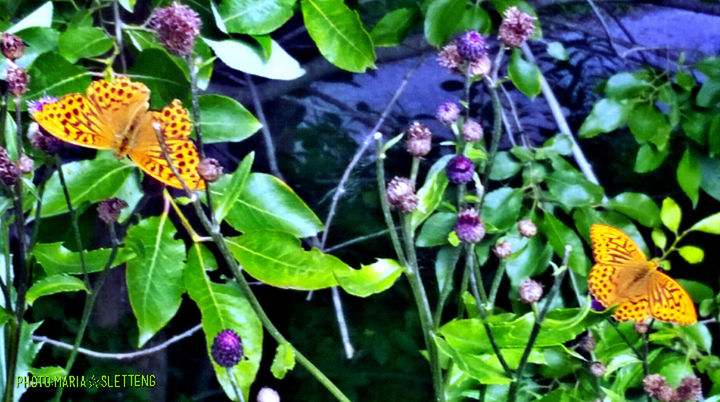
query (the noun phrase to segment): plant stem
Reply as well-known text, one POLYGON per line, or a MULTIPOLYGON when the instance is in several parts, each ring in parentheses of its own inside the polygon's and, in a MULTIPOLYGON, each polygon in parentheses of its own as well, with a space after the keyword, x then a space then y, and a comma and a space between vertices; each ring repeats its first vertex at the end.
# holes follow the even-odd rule
POLYGON ((411 171, 410 178, 413 188, 417 187, 416 186, 416 181, 419 168, 420 160, 420 158, 414 156, 412 159, 411 171))
POLYGON ((419 275, 419 268, 415 252, 414 239, 414 233, 410 214, 403 214, 402 218, 403 237, 409 264, 406 267, 406 273, 415 301, 419 316, 425 342, 428 351, 436 401, 444 401, 444 395, 442 373, 437 346, 434 341, 434 331, 432 315, 430 307, 425 290, 419 275))
MULTIPOLYGON (((493 129, 490 147, 488 154, 488 159, 481 178, 481 182, 484 189, 487 188, 487 184, 492 166, 496 155, 502 131, 502 106, 496 89, 494 85, 488 81, 486 81, 486 87, 491 96, 491 101, 494 115, 493 120, 493 129)), ((478 203, 479 210, 481 210, 486 192, 484 190, 483 195, 478 203)))
POLYGON ((487 308, 488 312, 492 313, 494 306, 498 290, 501 282, 504 276, 505 271, 506 267, 506 259, 502 258, 499 265, 492 282, 487 308))
POLYGON ((460 255, 460 250, 457 248, 453 248, 453 252, 451 262, 450 260, 451 271, 448 275, 448 280, 445 281, 445 285, 440 291, 437 305, 435 310, 434 319, 434 326, 435 328, 439 327, 442 316, 442 313, 446 302, 452 290, 452 285, 453 281, 452 279, 455 268, 460 255))
POLYGON ((473 286, 474 296, 476 298, 476 302, 479 307, 481 306, 484 311, 488 303, 488 298, 484 288, 482 277, 478 264, 474 264, 474 245, 467 244, 466 247, 466 269, 470 269, 470 281, 473 286))
POLYGON ((524 367, 528 359, 541 328, 541 325, 549 311, 552 302, 559 290, 561 284, 569 268, 567 265, 572 246, 566 245, 562 264, 560 270, 555 279, 553 286, 547 296, 542 310, 534 323, 529 339, 522 356, 515 374, 516 376, 515 381, 511 383, 508 398, 511 402, 516 400, 518 388, 521 381, 524 367))
POLYGON ((90 289, 90 284, 85 262, 84 258, 84 254, 81 236, 77 221, 77 217, 74 210, 69 193, 60 161, 59 157, 56 154, 55 161, 56 169, 58 173, 61 185, 68 209, 74 234, 76 245, 77 246, 83 275, 83 280, 85 284, 86 288, 90 289))
POLYGON ((406 267, 408 266, 407 260, 396 231, 394 222, 386 195, 385 190, 384 161, 385 156, 382 150, 382 137, 380 133, 375 133, 376 153, 376 176, 378 187, 381 209, 383 212, 384 219, 389 231, 390 238, 396 254, 401 264, 406 267))

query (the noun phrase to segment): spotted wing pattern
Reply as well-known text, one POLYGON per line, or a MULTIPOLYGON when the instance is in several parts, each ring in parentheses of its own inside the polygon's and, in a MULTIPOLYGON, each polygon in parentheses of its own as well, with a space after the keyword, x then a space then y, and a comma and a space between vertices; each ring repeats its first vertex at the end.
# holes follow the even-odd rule
POLYGON ((101 110, 81 94, 75 93, 66 95, 55 102, 42 105, 32 116, 43 129, 60 140, 81 146, 97 149, 112 149, 115 142, 115 132, 103 116, 101 110))
POLYGON ((665 274, 659 271, 654 271, 651 277, 649 285, 649 296, 651 313, 654 318, 665 321, 674 322, 683 325, 689 325, 697 322, 697 316, 694 304, 688 293, 683 289, 679 283, 665 274))
POLYGON ((643 295, 619 305, 613 315, 618 321, 627 321, 629 320, 637 322, 642 322, 650 317, 650 310, 647 296, 643 295))

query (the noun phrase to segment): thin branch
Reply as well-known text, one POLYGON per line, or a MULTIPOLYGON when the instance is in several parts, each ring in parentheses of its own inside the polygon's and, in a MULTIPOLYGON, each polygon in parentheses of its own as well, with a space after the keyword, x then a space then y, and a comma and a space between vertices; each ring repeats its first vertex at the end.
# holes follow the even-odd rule
POLYGON ((609 26, 600 12, 600 10, 595 4, 593 0, 586 0, 592 9, 597 18, 600 22, 607 37, 608 41, 616 54, 622 58, 625 58, 620 53, 611 34, 609 26))
POLYGON ((278 166, 277 161, 276 153, 272 137, 267 120, 264 114, 262 104, 255 85, 250 74, 244 73, 246 82, 251 94, 256 115, 262 125, 261 129, 266 147, 266 152, 271 173, 284 181, 285 180, 278 166))
POLYGON ((90 289, 90 284, 87 270, 84 257, 84 251, 79 227, 77 221, 77 216, 74 210, 65 178, 60 161, 59 156, 55 155, 55 163, 63 192, 70 216, 73 233, 75 238, 76 246, 78 250, 83 277, 83 281, 87 289, 90 289))
POLYGON ((337 286, 333 286, 331 289, 333 303, 336 314, 336 318, 343 343, 344 350, 347 358, 350 359, 354 356, 355 350, 350 340, 348 328, 344 313, 339 291, 337 286))
POLYGON ((375 135, 384 123, 392 108, 399 97, 404 91, 412 76, 420 66, 424 62, 425 58, 421 58, 414 66, 407 71, 400 84, 393 94, 375 125, 369 132, 362 143, 357 150, 344 172, 332 198, 330 209, 324 225, 324 230, 321 242, 321 250, 325 247, 332 221, 336 212, 337 205, 341 197, 345 191, 345 185, 349 179, 350 175, 373 140, 375 135))
MULTIPOLYGON (((184 332, 174 336, 162 343, 152 347, 133 352, 123 353, 113 353, 99 352, 80 347, 78 349, 78 353, 87 356, 101 359, 118 360, 130 360, 139 358, 154 354, 163 350, 183 339, 190 337, 201 329, 203 325, 199 324, 184 332)), ((48 338, 44 336, 39 336, 33 335, 32 338, 34 342, 43 342, 62 349, 73 350, 73 345, 48 338)))

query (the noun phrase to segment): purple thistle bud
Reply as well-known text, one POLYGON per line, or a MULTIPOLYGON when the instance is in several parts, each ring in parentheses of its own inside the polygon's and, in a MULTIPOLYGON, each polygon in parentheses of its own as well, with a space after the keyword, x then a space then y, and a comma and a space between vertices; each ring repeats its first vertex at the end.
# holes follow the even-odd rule
POLYGON ((471 61, 468 66, 469 72, 468 72, 471 77, 478 77, 483 76, 487 74, 491 71, 492 65, 492 61, 488 55, 484 54, 475 60, 471 61))
POLYGON ((56 102, 58 101, 58 98, 46 95, 41 98, 37 100, 28 101, 27 103, 29 115, 34 115, 35 113, 43 110, 44 105, 56 102))
POLYGON ((22 96, 28 89, 29 77, 25 69, 21 67, 13 65, 7 69, 6 74, 6 79, 8 91, 16 97, 22 96))
POLYGON ((24 43, 21 38, 16 35, 9 33, 2 33, 0 40, 2 52, 3 56, 12 61, 14 61, 22 56, 24 52, 24 43))
POLYGON ((602 312, 606 310, 605 306, 593 297, 591 300, 591 309, 598 312, 602 312))
POLYGON ((169 52, 181 56, 187 56, 191 54, 195 44, 195 40, 200 32, 201 21, 198 14, 192 8, 174 1, 170 6, 162 8, 158 8, 154 10, 147 25, 151 29, 155 30, 158 39, 169 52))
POLYGON ((459 73, 458 67, 462 64, 462 59, 459 54, 456 41, 453 40, 444 46, 438 54, 437 58, 438 64, 442 67, 454 72, 459 73))
POLYGON ((543 294, 543 290, 542 285, 538 282, 532 279, 527 279, 521 283, 518 289, 518 294, 521 301, 528 304, 534 303, 540 300, 543 294))
POLYGON ((449 160, 446 169, 446 173, 449 181, 455 184, 463 184, 468 182, 472 179, 475 167, 473 161, 462 155, 458 155, 449 160))
POLYGON ((497 242, 493 248, 493 251, 497 257, 503 259, 509 257, 512 253, 512 245, 506 240, 502 240, 497 242))
POLYGON ((507 8, 503 14, 504 18, 499 29, 499 38, 502 43, 509 47, 518 47, 535 33, 534 17, 525 12, 519 10, 516 6, 507 8))
POLYGON ((471 62, 486 54, 488 47, 486 41, 480 33, 474 30, 469 30, 460 36, 457 41, 457 49, 460 56, 466 61, 471 62))
POLYGON ((484 132, 483 128, 481 124, 474 120, 467 120, 462 127, 462 134, 464 139, 469 142, 479 141, 483 138, 484 132))
POLYGON ((13 186, 19 181, 21 174, 20 170, 16 164, 10 158, 5 148, 0 147, 0 180, 2 180, 5 185, 9 186, 13 186))
POLYGON ((681 381, 676 390, 676 400, 680 401, 684 401, 691 400, 693 401, 702 399, 702 384, 700 379, 694 376, 685 376, 681 381))
POLYGON ((647 333, 649 329, 649 325, 647 322, 643 321, 641 322, 634 322, 633 327, 636 333, 642 335, 646 334, 647 333))
POLYGON ((659 374, 650 374, 643 379, 643 387, 648 394, 650 396, 664 402, 669 402, 673 400, 675 396, 675 390, 668 384, 663 376, 659 374))
POLYGON ((592 334, 588 333, 588 334, 582 337, 579 342, 578 347, 582 350, 589 353, 590 352, 594 351, 594 350, 596 346, 596 341, 592 334))
POLYGON ((225 367, 231 367, 237 364, 243 356, 243 348, 242 341, 234 331, 230 330, 223 330, 215 337, 211 349, 211 353, 213 358, 218 365, 225 367))
POLYGON ((436 114, 436 118, 441 122, 445 124, 451 124, 455 122, 459 117, 461 112, 460 108, 456 103, 452 102, 444 102, 437 107, 436 114))
POLYGON ((58 153, 62 146, 62 142, 56 138, 43 133, 40 127, 36 122, 32 122, 28 127, 27 135, 30 142, 33 146, 48 154, 53 154, 58 153))
POLYGON ((606 368, 603 363, 602 363, 598 361, 593 361, 590 365, 590 371, 592 375, 599 378, 604 376, 606 372, 606 368))
POLYGON ((461 211, 459 214, 454 228, 457 236, 462 242, 472 244, 480 242, 485 237, 485 227, 477 211, 473 208, 468 208, 461 211))
POLYGON ((199 175, 207 182, 214 182, 218 180, 221 176, 223 172, 223 168, 217 160, 213 158, 203 158, 199 163, 197 170, 199 175))
POLYGON ((31 158, 24 154, 22 154, 19 158, 17 164, 19 170, 20 170, 21 174, 28 174, 34 171, 34 162, 31 158))
POLYGON ((122 209, 129 205, 123 200, 115 197, 100 202, 97 208, 98 214, 99 219, 100 219, 107 224, 109 224, 117 221, 122 209))
POLYGON ((422 157, 426 155, 430 152, 432 143, 432 133, 428 127, 421 123, 413 121, 407 130, 408 139, 407 140, 407 148, 410 154, 416 157, 422 157))
POLYGON ((386 193, 387 200, 391 206, 405 213, 413 212, 417 207, 418 203, 418 199, 415 193, 413 184, 410 179, 396 176, 387 184, 386 193))

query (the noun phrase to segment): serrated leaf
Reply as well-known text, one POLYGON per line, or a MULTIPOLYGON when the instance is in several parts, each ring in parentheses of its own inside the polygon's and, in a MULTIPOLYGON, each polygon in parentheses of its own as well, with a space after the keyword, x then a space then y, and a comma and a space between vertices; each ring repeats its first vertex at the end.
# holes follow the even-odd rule
POLYGON ((357 11, 348 8, 342 0, 300 0, 304 22, 308 33, 318 47, 321 54, 330 62, 340 68, 354 73, 364 73, 367 68, 375 68, 374 62, 376 57, 371 37, 364 27, 357 11))
POLYGON ((63 292, 71 292, 83 290, 86 291, 88 290, 82 280, 78 278, 66 275, 52 275, 36 281, 28 290, 26 296, 27 303, 32 304, 36 300, 41 297, 63 292))
POLYGON ((138 325, 138 347, 142 346, 156 333, 165 326, 178 310, 184 290, 183 281, 183 267, 181 263, 185 258, 185 249, 182 240, 174 239, 176 230, 165 214, 158 217, 147 218, 128 230, 124 240, 127 247, 134 252, 135 256, 127 261, 126 280, 129 300, 138 325))

